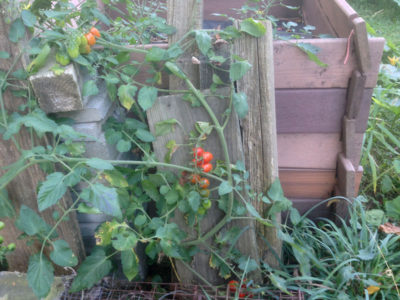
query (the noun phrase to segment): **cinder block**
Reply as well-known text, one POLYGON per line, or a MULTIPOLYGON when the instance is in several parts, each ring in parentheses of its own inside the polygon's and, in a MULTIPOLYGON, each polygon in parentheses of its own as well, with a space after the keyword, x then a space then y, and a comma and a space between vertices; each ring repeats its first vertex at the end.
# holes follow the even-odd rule
POLYGON ((82 99, 81 92, 81 87, 75 66, 72 64, 65 66, 65 71, 59 75, 55 75, 51 69, 55 63, 53 59, 49 59, 49 62, 36 74, 31 76, 30 79, 34 92, 38 99, 41 109, 47 113, 51 113, 60 112, 80 110, 83 109, 86 99, 82 99))
POLYGON ((109 160, 113 160, 118 159, 119 153, 114 145, 110 145, 106 143, 105 137, 103 132, 101 132, 98 136, 97 140, 95 141, 86 141, 85 144, 86 148, 85 157, 97 157, 103 159, 109 160))

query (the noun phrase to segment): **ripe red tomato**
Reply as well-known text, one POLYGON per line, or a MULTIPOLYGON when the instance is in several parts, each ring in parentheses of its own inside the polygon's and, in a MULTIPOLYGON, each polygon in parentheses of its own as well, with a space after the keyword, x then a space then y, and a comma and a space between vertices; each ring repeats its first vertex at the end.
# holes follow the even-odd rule
POLYGON ((246 293, 241 292, 240 294, 239 292, 239 298, 245 298, 246 297, 246 293))
POLYGON ((228 285, 230 293, 231 292, 236 292, 236 290, 239 284, 238 281, 234 280, 230 280, 232 281, 229 281, 228 285))
POLYGON ((101 37, 101 35, 98 29, 94 27, 93 26, 90 30, 90 34, 91 33, 96 37, 101 37))
POLYGON ((203 165, 203 161, 201 159, 195 160, 197 159, 192 159, 193 164, 198 165, 196 166, 201 167, 203 165))
POLYGON ((203 189, 207 189, 209 187, 210 183, 208 179, 206 178, 201 178, 198 183, 200 188, 203 189))
POLYGON ((199 158, 203 156, 204 151, 203 148, 199 147, 196 147, 192 149, 193 153, 193 155, 195 158, 199 158))
POLYGON ((94 35, 93 34, 89 32, 90 33, 85 34, 85 36, 89 45, 92 46, 96 43, 96 39, 94 35))
POLYGON ((210 152, 204 152, 203 155, 203 159, 204 163, 209 163, 213 158, 213 154, 210 152))
POLYGON ((211 171, 213 167, 211 163, 204 163, 206 164, 202 165, 202 169, 204 173, 205 172, 207 173, 211 171))
POLYGON ((198 183, 201 178, 199 174, 192 174, 190 177, 190 181, 193 185, 194 184, 198 183))

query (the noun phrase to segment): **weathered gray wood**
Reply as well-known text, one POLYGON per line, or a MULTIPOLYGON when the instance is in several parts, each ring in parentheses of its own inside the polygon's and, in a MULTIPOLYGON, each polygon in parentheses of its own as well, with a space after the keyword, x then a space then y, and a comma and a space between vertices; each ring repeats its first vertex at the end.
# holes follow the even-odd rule
MULTIPOLYGON (((278 176, 277 136, 276 129, 275 106, 274 75, 272 29, 270 21, 263 23, 267 30, 266 34, 257 39, 248 35, 243 36, 234 43, 233 52, 237 55, 248 60, 252 67, 237 84, 238 92, 244 92, 247 96, 249 111, 245 118, 241 120, 242 134, 246 168, 249 170, 249 181, 253 190, 257 193, 262 193, 266 192, 271 184, 278 176)), ((268 240, 273 249, 270 249, 260 237, 258 241, 259 254, 260 258, 268 262, 269 265, 277 267, 278 263, 273 253, 281 254, 281 242, 277 237, 277 232, 275 227, 266 227, 257 223, 257 232, 268 240)), ((254 202, 253 204, 261 215, 268 210, 267 206, 260 202, 254 202)), ((280 223, 280 215, 276 215, 276 220, 280 223)), ((238 23, 234 24, 238 27, 238 23)))
POLYGON ((343 138, 343 152, 346 158, 350 160, 355 169, 359 164, 361 156, 362 145, 363 141, 363 135, 356 133, 356 119, 350 119, 344 116, 343 121, 343 132, 342 130, 343 138))
MULTIPOLYGON (((203 11, 203 0, 167 0, 167 20, 168 24, 174 26, 176 29, 176 33, 170 36, 168 40, 169 46, 179 41, 185 34, 191 30, 200 29, 202 28, 203 11)), ((192 56, 199 57, 199 52, 194 45, 186 50, 185 54, 181 55, 178 60, 178 64, 191 80, 195 87, 199 87, 199 70, 198 65, 193 64, 191 60, 192 56)), ((182 79, 180 79, 174 76, 169 76, 169 85, 170 89, 185 89, 186 87, 182 79)))
MULTIPOLYGON (((351 201, 356 195, 356 170, 353 165, 349 159, 345 157, 343 153, 339 154, 337 171, 338 189, 337 193, 342 196, 347 198, 351 201)), ((336 204, 336 212, 340 217, 345 218, 348 216, 348 202, 342 200, 336 204)))
POLYGON ((354 37, 355 48, 359 67, 363 74, 369 71, 371 67, 371 58, 369 46, 368 41, 368 36, 365 21, 360 17, 356 18, 352 20, 352 24, 353 22, 355 36, 354 37))
POLYGON ((348 118, 352 119, 356 119, 359 114, 362 101, 364 97, 364 91, 366 79, 366 76, 362 75, 358 70, 354 70, 351 78, 347 94, 347 98, 346 111, 345 113, 348 118))
MULTIPOLYGON (((160 97, 156 103, 147 113, 150 129, 154 134, 155 130, 155 123, 175 117, 182 124, 185 131, 180 127, 176 127, 174 132, 164 136, 159 136, 153 144, 154 150, 158 159, 162 161, 167 153, 165 145, 168 141, 175 140, 177 144, 187 144, 190 130, 194 130, 195 121, 212 122, 204 108, 194 108, 187 102, 182 100, 182 95, 160 97)), ((233 116, 230 121, 224 133, 229 141, 228 145, 231 160, 234 162, 241 158, 240 147, 241 142, 237 117, 233 116)), ((210 282, 214 284, 221 282, 221 278, 219 278, 215 271, 209 267, 209 253, 199 252, 190 265, 210 282)), ((217 208, 217 205, 214 200, 213 207, 207 212, 206 218, 201 222, 201 231, 206 232, 213 228, 218 221, 223 217, 223 213, 217 208)), ((219 159, 224 159, 217 135, 213 132, 202 145, 204 149, 213 153, 214 157, 213 163, 219 159)), ((179 147, 172 157, 171 163, 181 165, 188 166, 192 158, 191 151, 191 147, 179 147)), ((218 117, 228 108, 228 100, 215 97, 210 97, 207 99, 209 104, 218 117)), ((189 271, 177 261, 177 265, 178 273, 182 282, 189 283, 195 283, 199 281, 193 273, 189 271)), ((197 234, 188 227, 182 214, 177 213, 173 220, 193 238, 197 234)), ((218 90, 218 94, 226 96, 230 94, 229 89, 218 90)), ((212 182, 213 187, 218 183, 212 182)), ((215 195, 211 197, 214 199, 215 195)))
MULTIPOLYGON (((17 209, 23 204, 37 211, 37 200, 36 187, 39 182, 45 180, 45 175, 41 169, 37 166, 32 166, 26 170, 17 177, 6 187, 10 198, 17 209)), ((5 219, 6 227, 1 233, 4 237, 7 244, 13 242, 17 245, 16 250, 7 257, 9 264, 10 270, 14 270, 26 272, 28 265, 28 260, 30 255, 38 252, 40 245, 36 244, 29 246, 25 245, 25 240, 18 240, 17 237, 22 233, 14 226, 14 220, 5 219)), ((83 243, 75 213, 70 213, 68 222, 61 222, 57 231, 60 237, 68 242, 76 256, 81 261, 84 257, 83 243)), ((5 17, 1 12, 3 12, 0 5, 0 51, 6 51, 12 56, 6 60, 4 59, 0 60, 0 70, 7 72, 11 67, 13 60, 17 57, 20 50, 17 45, 9 42, 8 37, 9 27, 5 22, 5 17)), ((19 152, 14 144, 11 140, 7 141, 0 139, 0 177, 6 172, 1 168, 15 162, 19 157, 19 152)), ((5 108, 9 113, 14 112, 20 112, 19 106, 25 104, 25 99, 18 98, 12 95, 10 91, 6 90, 3 97, 5 108)), ((22 149, 30 149, 32 146, 31 134, 23 128, 16 139, 22 149)), ((53 225, 56 223, 51 214, 56 210, 62 215, 60 208, 50 208, 40 214, 46 222, 53 225)), ((65 209, 71 204, 71 199, 68 193, 60 202, 61 206, 65 209)), ((56 272, 60 274, 66 271, 57 267, 56 272)), ((22 63, 17 63, 15 69, 22 68, 22 63)), ((46 145, 47 141, 43 139, 40 144, 46 145)))

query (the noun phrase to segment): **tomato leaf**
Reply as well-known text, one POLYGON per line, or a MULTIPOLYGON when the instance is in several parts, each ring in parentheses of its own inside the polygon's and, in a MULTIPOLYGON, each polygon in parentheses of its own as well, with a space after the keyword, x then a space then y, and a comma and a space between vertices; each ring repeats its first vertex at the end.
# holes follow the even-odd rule
POLYGON ((90 288, 91 287, 105 276, 111 271, 112 266, 111 262, 106 255, 103 249, 96 248, 89 257, 87 257, 81 265, 75 278, 70 288, 69 292, 77 292, 86 288, 90 288))
POLYGON ((10 55, 9 53, 4 51, 0 51, 0 59, 7 59, 11 56, 10 55))
POLYGON ((207 55, 207 53, 211 48, 212 44, 211 43, 211 38, 207 32, 199 30, 196 30, 195 33, 195 39, 198 47, 200 51, 203 55, 207 55))
POLYGON ((188 201, 190 206, 194 212, 198 212, 196 211, 199 209, 200 203, 200 198, 201 198, 199 193, 195 191, 191 191, 188 195, 188 201))
POLYGON ((118 95, 121 105, 127 109, 129 111, 134 103, 135 101, 134 97, 135 97, 137 91, 137 87, 136 86, 128 85, 121 85, 118 89, 118 95))
POLYGON ((35 294, 39 298, 45 298, 48 294, 51 288, 54 278, 54 269, 50 261, 44 256, 39 254, 36 254, 30 257, 29 262, 27 274, 27 278, 29 286, 31 287, 35 294))
POLYGON ((119 231, 113 233, 112 236, 112 244, 115 249, 119 251, 123 251, 131 249, 137 246, 138 239, 137 237, 132 231, 124 230, 120 232, 117 232, 119 231))
POLYGON ((10 41, 15 43, 19 41, 25 34, 25 27, 23 22, 21 18, 16 18, 12 23, 10 27, 9 35, 9 39, 10 41))
POLYGON ((67 186, 65 184, 63 180, 65 175, 59 172, 55 172, 47 176, 46 179, 40 186, 38 194, 38 205, 39 211, 42 211, 57 203, 63 196, 67 190, 67 186))
POLYGON ((98 89, 96 84, 94 80, 89 80, 85 82, 83 88, 83 95, 84 97, 87 96, 97 95, 99 93, 99 89, 98 89))
POLYGON ((218 192, 220 196, 227 194, 232 192, 233 188, 232 187, 227 181, 223 181, 220 185, 218 189, 218 192))
POLYGON ((105 160, 98 158, 91 158, 86 161, 86 164, 90 167, 100 170, 113 170, 114 168, 114 166, 112 164, 105 160))
POLYGON ((115 188, 110 188, 103 185, 99 183, 96 183, 87 188, 84 189, 81 194, 82 199, 88 202, 101 211, 106 214, 113 216, 117 218, 122 218, 122 214, 118 198, 118 195, 115 188))
POLYGON ((51 227, 34 211, 23 204, 21 207, 19 216, 15 223, 16 227, 30 236, 40 233, 46 236, 51 229, 51 227))
POLYGON ((145 60, 148 62, 158 62, 163 60, 166 55, 166 50, 159 47, 152 47, 148 52, 146 55, 145 60))
POLYGON ((147 130, 143 129, 138 129, 135 133, 136 137, 140 139, 141 141, 146 142, 151 142, 155 141, 155 137, 147 130))
POLYGON ((129 185, 122 173, 116 170, 111 170, 113 171, 105 171, 104 173, 104 177, 112 186, 121 188, 125 188, 129 186, 129 185))
POLYGON ((133 249, 129 249, 121 252, 121 263, 123 268, 123 272, 126 277, 130 281, 136 277, 138 275, 139 271, 139 260, 134 250, 133 249))
POLYGON ((2 189, 1 191, 0 189, 0 218, 8 217, 12 217, 15 215, 15 211, 8 196, 7 190, 6 189, 2 189))
POLYGON ((320 60, 316 54, 318 53, 320 49, 311 44, 307 43, 296 43, 295 45, 301 50, 305 53, 306 53, 309 59, 317 64, 318 66, 323 67, 328 67, 328 65, 320 60))
POLYGON ((249 109, 248 105, 247 98, 246 94, 242 93, 234 93, 233 96, 233 105, 236 112, 239 118, 244 118, 247 114, 249 109))
POLYGON ((173 119, 170 119, 158 122, 155 125, 155 135, 158 136, 162 136, 175 131, 175 127, 178 122, 177 120, 172 118, 173 119))
POLYGON ((22 20, 25 25, 25 26, 29 27, 33 27, 35 24, 37 20, 36 16, 33 14, 28 10, 22 10, 21 14, 22 20))
POLYGON ((231 81, 234 81, 238 80, 244 76, 247 71, 251 68, 251 64, 246 61, 239 61, 234 63, 230 66, 229 75, 231 81))
POLYGON ((266 32, 266 29, 264 25, 259 21, 253 19, 253 18, 249 18, 244 20, 240 23, 240 31, 248 34, 255 37, 259 37, 263 36, 266 32))
POLYGON ((60 266, 65 267, 72 267, 77 265, 78 264, 78 260, 71 249, 68 244, 65 240, 58 240, 54 242, 53 243, 53 250, 50 254, 50 257, 53 262, 60 266))
POLYGON ((157 88, 156 88, 149 86, 145 86, 144 88, 143 86, 139 92, 138 99, 139 104, 144 111, 145 111, 152 107, 155 102, 157 98, 158 92, 157 88))
POLYGON ((117 146, 116 146, 118 151, 122 153, 127 152, 131 149, 131 145, 132 146, 130 141, 127 141, 122 139, 118 141, 117 146))

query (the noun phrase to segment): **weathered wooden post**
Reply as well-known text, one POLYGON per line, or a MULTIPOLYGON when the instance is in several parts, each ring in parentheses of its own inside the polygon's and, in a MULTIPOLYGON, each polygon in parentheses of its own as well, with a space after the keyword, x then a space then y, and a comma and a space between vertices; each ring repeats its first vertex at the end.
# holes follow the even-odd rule
MULTIPOLYGON (((30 167, 13 180, 6 188, 8 193, 9 198, 17 209, 23 204, 37 211, 37 200, 36 190, 37 184, 45 179, 45 174, 37 165, 30 167)), ((14 225, 14 219, 5 219, 6 231, 2 230, 2 234, 7 242, 14 242, 17 246, 15 251, 8 256, 9 266, 9 270, 26 271, 27 269, 29 256, 39 250, 40 245, 35 245, 29 248, 23 240, 16 240, 21 233, 14 225)), ((12 68, 16 70, 23 67, 20 60, 13 67, 13 61, 18 58, 21 51, 20 45, 10 42, 8 37, 9 27, 5 22, 6 19, 2 9, 0 9, 0 50, 9 53, 9 59, 0 59, 0 70, 6 72, 12 68)), ((84 258, 84 250, 76 215, 72 213, 68 222, 61 222, 58 228, 58 232, 61 238, 68 242, 72 250, 80 261, 84 258)), ((6 140, 0 139, 0 167, 5 167, 13 163, 19 159, 20 153, 14 143, 10 140, 6 140)), ((10 113, 19 111, 19 106, 25 104, 25 100, 14 96, 8 88, 3 93, 3 101, 5 110, 10 113)), ((30 133, 26 130, 22 129, 16 139, 22 150, 32 148, 32 141, 30 133)), ((46 222, 52 225, 56 222, 52 216, 55 209, 51 208, 40 214, 46 222)), ((67 193, 59 203, 66 209, 72 202, 70 197, 67 193)), ((0 176, 4 174, 5 170, 0 168, 0 176)), ((45 137, 42 141, 42 145, 46 145, 45 137)), ((1 80, 0 91, 4 86, 1 80)))
MULTIPOLYGON (((233 52, 246 60, 253 66, 237 84, 238 91, 246 94, 249 107, 249 111, 246 117, 241 122, 243 144, 245 160, 245 165, 249 172, 249 181, 254 192, 259 193, 266 192, 274 180, 278 178, 277 139, 275 107, 274 73, 272 27, 270 22, 262 22, 266 29, 266 33, 261 38, 255 38, 249 35, 244 35, 235 42, 233 52)), ((280 257, 282 244, 277 235, 277 231, 275 227, 268 227, 258 223, 256 228, 258 235, 258 246, 260 258, 267 262, 273 267, 277 267, 278 263, 273 254, 274 251, 280 257), (260 236, 262 236, 268 241, 272 248, 271 250, 260 236)), ((268 206, 259 201, 253 203, 259 213, 262 215, 268 210, 268 206)), ((280 214, 276 216, 276 221, 280 223, 280 214)), ((239 23, 235 24, 239 29, 239 23)))

